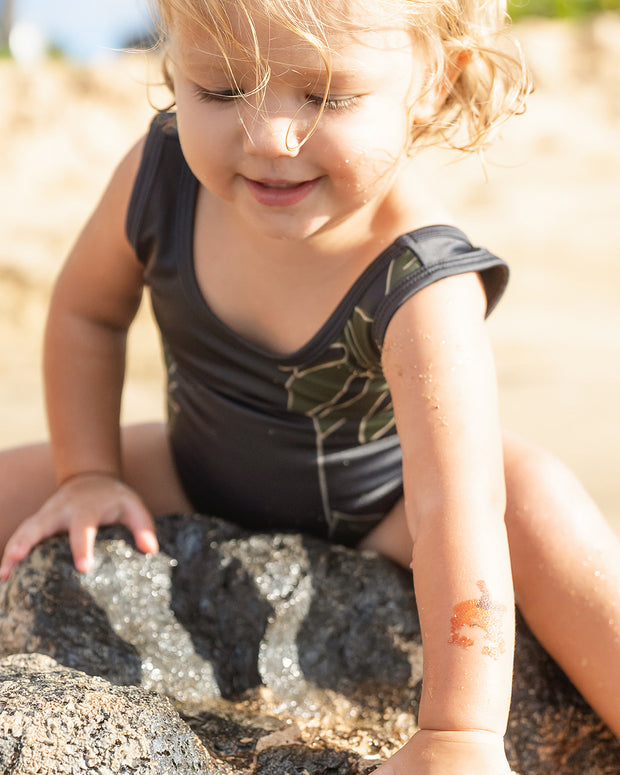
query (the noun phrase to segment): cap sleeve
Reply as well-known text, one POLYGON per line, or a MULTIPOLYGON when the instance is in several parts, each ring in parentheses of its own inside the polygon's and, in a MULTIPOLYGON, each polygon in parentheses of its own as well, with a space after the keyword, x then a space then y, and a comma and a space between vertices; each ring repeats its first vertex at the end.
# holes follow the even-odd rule
POLYGON ((373 326, 373 337, 377 346, 381 349, 388 325, 396 311, 412 296, 424 287, 444 278, 470 272, 478 272, 482 280, 487 299, 486 316, 490 314, 500 299, 508 283, 509 271, 507 263, 484 248, 473 246, 462 231, 452 226, 430 226, 404 235, 397 240, 398 250, 392 259, 385 277, 385 295, 377 309, 373 326))

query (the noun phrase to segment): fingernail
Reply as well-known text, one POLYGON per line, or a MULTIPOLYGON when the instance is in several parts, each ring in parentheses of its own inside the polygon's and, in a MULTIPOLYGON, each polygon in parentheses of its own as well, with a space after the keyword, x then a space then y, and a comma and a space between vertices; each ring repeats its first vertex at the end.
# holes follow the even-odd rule
POLYGON ((85 558, 75 562, 75 566, 77 570, 81 573, 87 573, 91 571, 94 563, 93 563, 92 559, 85 558))

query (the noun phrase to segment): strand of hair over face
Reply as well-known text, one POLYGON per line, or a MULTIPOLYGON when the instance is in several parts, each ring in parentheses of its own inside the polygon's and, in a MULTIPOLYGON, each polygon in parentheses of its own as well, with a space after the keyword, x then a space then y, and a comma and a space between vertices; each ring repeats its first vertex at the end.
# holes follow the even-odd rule
MULTIPOLYGON (((316 128, 329 95, 330 79, 330 54, 326 41, 327 37, 322 20, 316 12, 317 3, 310 0, 299 0, 292 2, 285 0, 264 0, 252 4, 239 0, 232 3, 228 0, 150 0, 152 13, 157 20, 160 33, 158 46, 164 51, 163 68, 164 84, 174 93, 167 48, 167 40, 176 23, 180 21, 187 27, 194 28, 201 34, 207 34, 213 43, 218 47, 227 66, 230 82, 234 89, 237 85, 235 72, 231 64, 231 58, 251 63, 255 76, 255 83, 253 89, 238 89, 246 99, 257 94, 263 94, 271 76, 268 52, 261 52, 255 25, 260 20, 270 25, 290 31, 315 48, 325 68, 327 80, 323 101, 312 124, 301 141, 291 145, 290 138, 295 119, 291 123, 286 138, 286 145, 291 150, 304 144, 316 128)), ((167 108, 174 106, 174 100, 167 108)), ((262 106, 259 99, 258 110, 262 106)))
POLYGON ((512 115, 523 112, 526 98, 531 89, 521 50, 509 34, 509 21, 504 0, 342 0, 227 0, 149 0, 160 26, 160 44, 164 52, 164 80, 173 89, 165 53, 167 40, 175 24, 180 23, 208 35, 219 48, 228 67, 233 87, 236 83, 230 57, 251 62, 255 73, 255 87, 245 95, 263 92, 270 78, 268 52, 261 52, 255 25, 259 22, 290 31, 315 48, 326 70, 327 82, 323 103, 314 123, 298 145, 305 143, 319 121, 329 90, 331 52, 328 43, 331 32, 360 31, 360 19, 368 19, 368 30, 379 13, 382 25, 392 18, 400 25, 405 20, 428 60, 426 90, 441 89, 448 95, 433 117, 424 123, 410 122, 410 149, 412 153, 425 146, 438 145, 466 152, 479 152, 486 146, 498 127, 512 115))

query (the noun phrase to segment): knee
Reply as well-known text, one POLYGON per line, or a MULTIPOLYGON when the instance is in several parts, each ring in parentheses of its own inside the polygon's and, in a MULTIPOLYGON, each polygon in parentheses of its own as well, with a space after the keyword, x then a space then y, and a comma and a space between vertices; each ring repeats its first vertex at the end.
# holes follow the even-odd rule
POLYGON ((529 511, 538 504, 545 501, 557 502, 563 500, 579 484, 574 476, 560 460, 549 452, 536 445, 514 437, 508 437, 504 444, 504 464, 507 499, 507 516, 516 511, 523 512, 529 511))
POLYGON ((580 534, 599 519, 600 514, 574 474, 555 456, 538 446, 514 437, 507 437, 504 446, 504 458, 506 485, 506 524, 510 542, 515 550, 519 544, 531 551, 534 545, 542 546, 561 541, 564 536, 580 534))

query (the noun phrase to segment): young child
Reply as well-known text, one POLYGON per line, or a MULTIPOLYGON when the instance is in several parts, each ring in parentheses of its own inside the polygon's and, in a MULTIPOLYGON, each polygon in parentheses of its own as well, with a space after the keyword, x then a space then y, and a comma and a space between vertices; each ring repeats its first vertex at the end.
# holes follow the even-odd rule
POLYGON ((620 553, 618 541, 570 473, 544 453, 499 430, 494 367, 484 322, 508 279, 505 263, 484 249, 473 247, 425 186, 416 169, 416 152, 426 144, 444 141, 475 151, 498 122, 521 107, 526 84, 520 63, 501 52, 502 9, 500 0, 159 0, 157 6, 167 45, 167 71, 177 111, 156 116, 148 133, 124 158, 69 257, 53 293, 45 342, 45 374, 51 443, 4 452, 0 460, 0 494, 5 548, 0 575, 5 578, 39 540, 68 530, 76 566, 85 573, 91 567, 97 526, 117 522, 129 526, 141 551, 157 551, 153 514, 193 511, 216 514, 257 530, 297 529, 382 552, 412 570, 424 644, 424 675, 418 733, 378 771, 382 775, 496 775, 509 772, 503 745, 511 688, 514 594, 537 636, 615 732, 620 735, 620 553), (126 337, 145 285, 149 286, 168 369, 169 423, 118 429, 126 337))

